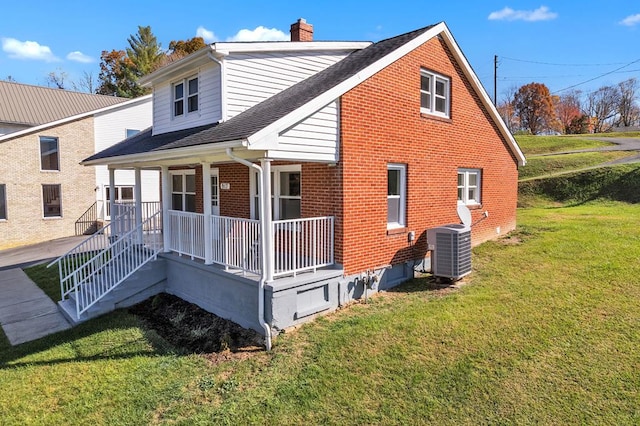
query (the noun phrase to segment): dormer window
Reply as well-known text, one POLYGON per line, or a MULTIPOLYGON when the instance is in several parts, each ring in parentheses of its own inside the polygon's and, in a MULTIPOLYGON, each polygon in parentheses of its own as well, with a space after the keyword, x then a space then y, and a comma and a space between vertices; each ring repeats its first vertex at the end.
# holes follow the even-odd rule
POLYGON ((198 77, 192 77, 173 84, 173 113, 174 117, 179 117, 192 112, 198 111, 198 77))

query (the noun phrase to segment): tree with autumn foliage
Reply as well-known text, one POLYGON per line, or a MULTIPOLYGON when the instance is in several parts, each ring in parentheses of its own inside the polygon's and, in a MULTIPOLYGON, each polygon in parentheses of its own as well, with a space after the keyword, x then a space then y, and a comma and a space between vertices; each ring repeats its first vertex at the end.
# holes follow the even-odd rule
POLYGON ((170 41, 169 46, 169 50, 156 64, 156 69, 160 68, 170 63, 178 60, 207 46, 202 37, 194 37, 187 40, 170 41))
POLYGON ((527 130, 533 135, 556 129, 557 123, 553 99, 548 88, 544 84, 535 82, 520 87, 514 96, 513 106, 520 123, 522 129, 527 130))
POLYGON ((133 98, 144 94, 144 90, 138 85, 136 75, 134 71, 135 65, 123 50, 113 50, 111 51, 102 51, 101 58, 99 78, 100 84, 96 92, 99 94, 122 97, 133 98))
POLYGON ((584 122, 581 103, 581 92, 577 90, 571 90, 558 97, 555 104, 557 119, 563 133, 570 134, 580 133, 582 129, 581 123, 584 122))

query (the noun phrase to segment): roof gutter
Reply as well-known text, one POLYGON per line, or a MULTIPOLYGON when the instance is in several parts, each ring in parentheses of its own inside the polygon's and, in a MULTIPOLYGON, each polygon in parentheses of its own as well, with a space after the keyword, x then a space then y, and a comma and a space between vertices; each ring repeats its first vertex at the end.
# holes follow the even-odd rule
POLYGON ((265 332, 265 342, 266 350, 270 351, 272 346, 271 339, 271 329, 264 318, 264 304, 265 286, 268 276, 268 268, 266 255, 269 249, 266 235, 270 235, 269 223, 266 219, 270 213, 268 210, 264 193, 263 177, 264 171, 262 167, 258 165, 234 155, 231 148, 226 148, 226 155, 233 160, 250 168, 257 170, 259 177, 258 182, 258 186, 260 205, 260 216, 261 248, 261 274, 259 282, 258 307, 258 319, 265 332))

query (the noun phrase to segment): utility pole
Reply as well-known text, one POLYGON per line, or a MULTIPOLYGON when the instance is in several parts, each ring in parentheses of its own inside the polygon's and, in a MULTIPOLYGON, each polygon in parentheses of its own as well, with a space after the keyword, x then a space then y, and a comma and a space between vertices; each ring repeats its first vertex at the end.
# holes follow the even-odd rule
POLYGON ((494 106, 497 106, 497 76, 498 60, 498 56, 494 54, 494 106))

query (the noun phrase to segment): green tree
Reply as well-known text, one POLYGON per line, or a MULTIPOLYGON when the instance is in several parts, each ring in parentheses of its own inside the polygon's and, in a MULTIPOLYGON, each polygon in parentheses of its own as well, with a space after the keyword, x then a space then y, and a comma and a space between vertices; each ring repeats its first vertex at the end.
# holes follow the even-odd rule
POLYGON ((111 51, 102 51, 100 67, 100 72, 98 77, 100 84, 96 93, 106 95, 133 98, 144 94, 144 90, 137 84, 137 80, 135 72, 135 66, 123 50, 113 50, 111 51))
POLYGON ((127 57, 133 62, 135 75, 139 78, 155 70, 156 63, 164 56, 162 49, 155 36, 152 32, 150 26, 138 26, 138 33, 130 36, 127 41, 130 47, 126 49, 127 57))
POLYGON ((519 119, 522 129, 527 130, 532 134, 536 134, 555 129, 557 125, 554 106, 554 102, 548 88, 543 83, 530 83, 519 88, 514 97, 514 106, 515 112, 519 119))

